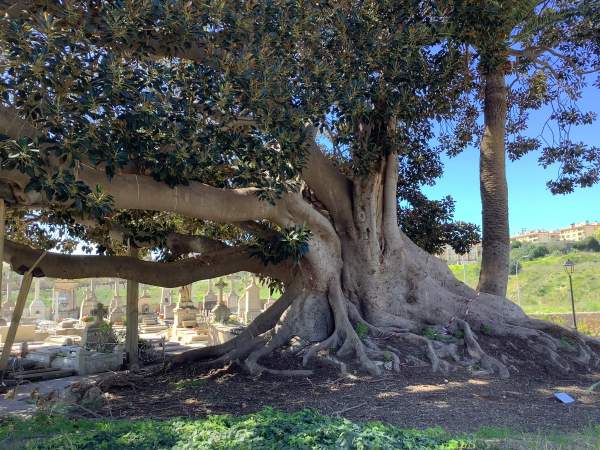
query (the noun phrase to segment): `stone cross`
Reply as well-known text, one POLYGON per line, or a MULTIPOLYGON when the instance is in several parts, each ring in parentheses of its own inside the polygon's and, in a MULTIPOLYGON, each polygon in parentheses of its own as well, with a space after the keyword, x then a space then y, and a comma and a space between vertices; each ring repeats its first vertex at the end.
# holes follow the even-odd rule
POLYGON ((89 312, 96 318, 96 322, 102 322, 109 311, 106 309, 102 303, 98 302, 95 309, 89 312))
POLYGON ((219 303, 224 303, 224 298, 223 294, 224 288, 228 285, 221 279, 214 285, 218 288, 219 292, 219 303))

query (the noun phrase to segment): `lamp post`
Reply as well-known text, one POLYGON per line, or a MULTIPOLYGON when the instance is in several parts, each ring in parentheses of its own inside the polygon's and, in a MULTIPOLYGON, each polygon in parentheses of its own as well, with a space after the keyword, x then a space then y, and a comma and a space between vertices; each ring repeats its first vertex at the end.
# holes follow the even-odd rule
POLYGON ((520 271, 519 266, 520 268, 520 260, 530 258, 530 255, 526 255, 519 258, 517 258, 515 265, 516 286, 517 290, 517 302, 519 306, 521 306, 520 297, 519 273, 520 271))
POLYGON ((575 307, 574 301, 573 288, 572 279, 572 275, 574 272, 575 263, 567 258, 563 266, 569 278, 570 292, 572 307, 573 322, 574 328, 577 332, 577 327, 575 307))

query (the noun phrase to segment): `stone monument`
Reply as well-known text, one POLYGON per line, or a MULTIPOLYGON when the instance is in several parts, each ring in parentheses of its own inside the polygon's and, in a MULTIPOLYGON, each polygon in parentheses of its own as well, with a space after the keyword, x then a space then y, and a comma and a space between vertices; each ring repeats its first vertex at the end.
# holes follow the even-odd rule
POLYGON ((180 328, 188 328, 196 326, 196 319, 197 309, 194 305, 191 299, 191 285, 187 285, 180 288, 180 294, 178 303, 173 311, 174 315, 174 322, 173 326, 175 329, 180 328))
POLYGON ((78 283, 70 280, 57 280, 55 283, 53 293, 53 302, 54 320, 58 322, 64 319, 79 319, 79 310, 77 306, 75 290, 78 286, 78 283))
POLYGON ((90 286, 88 294, 84 299, 80 307, 80 313, 79 317, 81 321, 81 319, 86 316, 90 316, 92 311, 96 306, 98 302, 95 293, 94 285, 92 280, 90 280, 90 286))
POLYGON ((48 320, 50 317, 50 307, 43 302, 40 297, 40 278, 35 278, 35 284, 34 299, 29 307, 29 316, 37 320, 48 320))
POLYGON ((138 301, 138 310, 140 315, 149 315, 157 313, 156 306, 152 301, 152 298, 147 287, 144 287, 143 294, 138 301))
POLYGON ((94 316, 94 321, 86 325, 81 338, 81 346, 85 348, 88 347, 98 351, 112 351, 112 349, 116 343, 116 339, 111 339, 110 333, 106 331, 111 328, 108 323, 104 320, 108 313, 108 311, 102 303, 98 302, 93 310, 89 311, 94 316))
POLYGON ((229 310, 224 301, 224 297, 223 290, 227 286, 225 282, 221 279, 220 279, 216 286, 219 292, 219 296, 218 303, 211 311, 213 316, 214 321, 220 323, 227 323, 231 314, 230 310, 229 310))
POLYGON ((208 291, 206 295, 204 297, 204 304, 203 309, 207 311, 210 311, 216 306, 217 302, 217 296, 213 291, 212 279, 208 279, 208 291))
POLYGON ((174 314, 173 309, 174 311, 175 306, 172 301, 171 290, 163 288, 161 290, 161 295, 160 314, 164 320, 174 320, 174 314))
POLYGON ((227 306, 231 312, 232 314, 237 315, 238 312, 239 296, 232 287, 231 289, 232 289, 227 296, 227 303, 226 301, 227 306))
POLYGON ((238 315, 243 322, 247 324, 251 322, 262 312, 263 308, 262 302, 260 298, 260 289, 256 282, 255 277, 252 277, 250 286, 246 290, 241 306, 240 310, 238 310, 238 315))
POLYGON ((126 313, 125 309, 122 304, 122 300, 119 294, 119 282, 120 281, 116 280, 114 286, 114 294, 113 298, 110 303, 109 308, 109 318, 110 322, 115 323, 121 323, 125 320, 126 313))
POLYGON ((275 303, 276 299, 275 300, 272 296, 272 292, 273 291, 269 290, 269 296, 266 302, 265 303, 263 310, 267 311, 266 310, 275 303))

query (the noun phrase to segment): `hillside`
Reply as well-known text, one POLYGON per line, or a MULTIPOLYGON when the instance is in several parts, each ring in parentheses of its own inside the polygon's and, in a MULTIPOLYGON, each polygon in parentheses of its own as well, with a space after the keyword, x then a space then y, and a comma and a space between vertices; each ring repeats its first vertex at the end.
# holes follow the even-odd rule
MULTIPOLYGON (((577 311, 600 311, 600 253, 574 251, 563 255, 550 255, 530 261, 521 259, 521 271, 518 277, 518 281, 520 288, 520 301, 521 305, 527 313, 548 313, 563 312, 567 313, 571 311, 568 277, 562 265, 568 258, 576 263, 573 279, 574 293, 577 311)), ((479 262, 465 265, 450 265, 451 269, 458 279, 467 283, 470 287, 476 287, 480 268, 479 262)), ((514 273, 509 277, 508 297, 517 303, 517 281, 514 273)))

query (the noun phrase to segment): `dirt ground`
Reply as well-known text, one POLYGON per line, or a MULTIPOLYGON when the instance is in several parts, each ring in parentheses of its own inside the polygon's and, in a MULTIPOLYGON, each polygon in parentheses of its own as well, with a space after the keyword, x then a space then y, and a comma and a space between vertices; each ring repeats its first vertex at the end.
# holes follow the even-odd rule
POLYGON ((429 368, 407 368, 399 374, 389 372, 379 377, 356 375, 341 377, 339 372, 323 369, 310 378, 266 375, 251 377, 234 369, 214 371, 187 368, 149 375, 129 387, 111 389, 108 394, 109 400, 101 413, 107 417, 120 418, 165 418, 178 416, 189 417, 228 413, 236 415, 250 413, 268 406, 288 411, 312 407, 327 415, 339 415, 355 421, 379 420, 405 428, 418 428, 440 426, 450 431, 469 432, 485 426, 506 427, 524 431, 576 431, 587 425, 600 423, 600 388, 592 392, 587 389, 595 382, 600 380, 600 372, 571 378, 550 378, 534 374, 515 376, 508 380, 472 376, 465 372, 457 372, 447 375, 432 374, 429 368), (551 396, 555 392, 566 392, 577 399, 574 404, 566 405, 560 403, 551 396))

